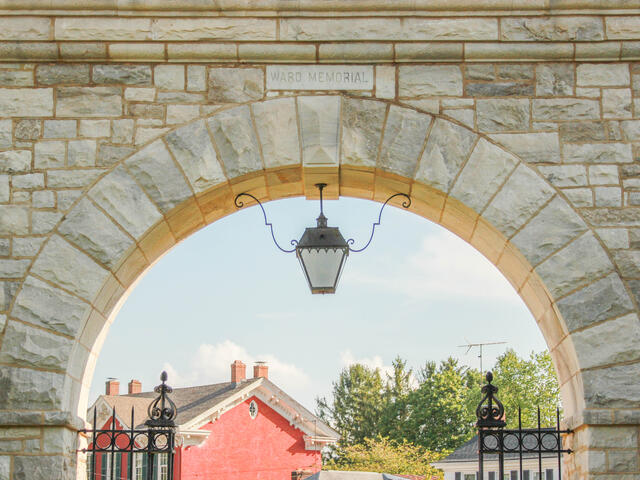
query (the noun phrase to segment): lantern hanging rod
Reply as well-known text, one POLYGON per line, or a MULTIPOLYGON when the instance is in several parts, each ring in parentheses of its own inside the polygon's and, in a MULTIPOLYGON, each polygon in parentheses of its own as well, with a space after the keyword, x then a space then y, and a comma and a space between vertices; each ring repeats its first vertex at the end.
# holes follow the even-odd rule
MULTIPOLYGON (((359 253, 365 250, 371 243, 375 233, 376 227, 381 224, 381 217, 384 209, 391 200, 397 197, 403 197, 405 200, 400 204, 405 209, 409 208, 412 202, 410 196, 404 193, 396 193, 387 198, 380 209, 377 221, 373 223, 370 237, 365 245, 361 248, 353 248, 352 246, 356 241, 350 237, 347 241, 349 252, 359 253)), ((268 221, 266 212, 261 202, 253 195, 244 191, 236 196, 234 202, 238 209, 243 208, 245 204, 240 198, 244 196, 253 199, 262 210, 265 226, 269 227, 273 241, 277 248, 283 252, 288 253, 293 253, 296 249, 298 241, 293 238, 289 243, 295 248, 289 249, 282 248, 276 239, 272 223, 268 221)), ((319 189, 320 199, 320 211, 319 221, 320 223, 323 219, 326 227, 326 219, 323 212, 323 190, 328 184, 320 183, 315 185, 319 189)))

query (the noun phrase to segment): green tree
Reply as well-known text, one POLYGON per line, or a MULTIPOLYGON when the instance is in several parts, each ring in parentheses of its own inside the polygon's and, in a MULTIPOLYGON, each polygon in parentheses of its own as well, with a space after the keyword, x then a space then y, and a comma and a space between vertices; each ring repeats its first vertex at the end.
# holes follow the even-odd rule
POLYGON ((329 470, 366 471, 395 474, 416 475, 422 475, 428 478, 432 476, 443 478, 441 471, 432 467, 430 463, 438 460, 449 452, 434 453, 405 441, 396 442, 384 437, 379 436, 374 438, 367 438, 363 443, 341 447, 335 451, 336 457, 325 462, 322 469, 329 470))
POLYGON ((385 389, 384 408, 380 424, 379 433, 396 441, 401 441, 404 437, 405 424, 408 417, 408 398, 412 391, 412 369, 407 367, 407 362, 397 355, 392 364, 392 373, 387 375, 385 389))
POLYGON ((436 366, 435 362, 427 362, 420 372, 419 376, 420 386, 408 396, 407 405, 408 417, 402 430, 403 437, 408 441, 434 451, 443 451, 456 448, 470 437, 473 433, 474 418, 467 407, 468 403, 467 399, 471 390, 469 383, 474 376, 467 374, 467 369, 459 365, 457 360, 449 358, 436 366))
POLYGON ((316 398, 317 410, 319 417, 328 422, 341 434, 341 445, 351 445, 364 442, 365 438, 374 437, 378 434, 381 421, 386 404, 384 385, 379 368, 373 369, 361 364, 354 364, 342 370, 337 382, 333 382, 331 405, 325 398, 316 398))
POLYGON ((537 410, 540 406, 541 426, 554 426, 556 422, 556 408, 560 406, 559 388, 551 357, 548 351, 536 353, 532 352, 527 359, 519 357, 513 350, 509 349, 499 357, 493 370, 494 378, 494 384, 500 389, 496 395, 505 407, 506 418, 509 429, 518 425, 518 406, 522 411, 522 422, 525 427, 531 427, 537 425, 537 410))

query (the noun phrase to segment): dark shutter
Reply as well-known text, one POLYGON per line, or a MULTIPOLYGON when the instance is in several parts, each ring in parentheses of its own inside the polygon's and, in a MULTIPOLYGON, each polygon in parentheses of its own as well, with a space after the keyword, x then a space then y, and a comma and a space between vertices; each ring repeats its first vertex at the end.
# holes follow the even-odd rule
POLYGON ((114 461, 115 469, 115 477, 113 477, 117 480, 121 480, 121 464, 122 460, 120 451, 116 453, 114 453, 115 457, 114 461))
POLYGON ((553 469, 546 469, 546 480, 553 480, 554 476, 553 475, 553 469))
POLYGON ((106 480, 107 478, 107 470, 108 454, 104 453, 98 455, 98 457, 100 461, 100 465, 101 479, 106 480))
POLYGON ((455 472, 455 480, 462 480, 462 476, 461 472, 455 472))
POLYGON ((495 472, 488 472, 488 480, 495 480, 496 474, 495 472))
POLYGON ((518 480, 518 471, 514 470, 510 472, 510 480, 518 480))
POLYGON ((530 480, 530 471, 528 470, 524 470, 523 473, 523 479, 521 480, 530 480))

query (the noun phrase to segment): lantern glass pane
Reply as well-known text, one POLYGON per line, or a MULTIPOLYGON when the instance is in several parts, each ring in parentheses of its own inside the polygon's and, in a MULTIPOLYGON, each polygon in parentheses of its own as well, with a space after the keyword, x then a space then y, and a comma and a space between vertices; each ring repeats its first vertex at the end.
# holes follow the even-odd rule
POLYGON ((345 252, 341 249, 317 249, 313 248, 309 249, 304 248, 299 251, 300 260, 313 293, 333 293, 335 288, 344 263, 345 252))

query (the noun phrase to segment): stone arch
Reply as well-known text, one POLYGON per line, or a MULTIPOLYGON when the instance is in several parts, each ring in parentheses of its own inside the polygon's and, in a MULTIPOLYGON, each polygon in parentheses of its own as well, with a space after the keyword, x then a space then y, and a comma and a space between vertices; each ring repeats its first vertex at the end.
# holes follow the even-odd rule
POLYGON ((82 416, 95 361, 110 324, 127 292, 148 268, 181 239, 235 210, 232 198, 241 191, 248 191, 265 201, 292 196, 314 196, 313 184, 322 179, 330 184, 328 195, 347 195, 379 201, 400 190, 413 196, 412 212, 446 227, 473 245, 503 272, 531 310, 553 354, 567 415, 580 425, 588 413, 612 404, 621 409, 634 407, 624 387, 634 355, 633 343, 638 337, 634 306, 614 266, 595 233, 558 190, 535 169, 506 148, 454 120, 397 103, 339 95, 279 97, 278 98, 224 108, 207 117, 192 121, 152 140, 97 179, 73 205, 47 239, 32 264, 10 310, 0 353, 2 361, 14 364, 4 374, 1 399, 6 408, 54 412, 82 416), (604 335, 610 343, 608 349, 596 348, 604 335), (27 391, 30 405, 16 404, 27 391), (615 335, 622 327, 630 335, 615 335))

